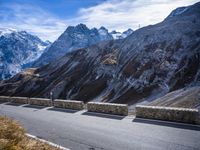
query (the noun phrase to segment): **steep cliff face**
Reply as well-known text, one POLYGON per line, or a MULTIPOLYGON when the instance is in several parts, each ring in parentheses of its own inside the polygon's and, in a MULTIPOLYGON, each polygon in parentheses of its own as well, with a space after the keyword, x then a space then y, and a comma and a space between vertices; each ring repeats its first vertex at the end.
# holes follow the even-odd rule
POLYGON ((138 30, 125 39, 113 41, 103 42, 83 49, 79 49, 69 53, 60 59, 33 71, 31 75, 25 72, 18 74, 9 80, 0 82, 0 95, 7 95, 28 96, 37 97, 48 97, 50 91, 53 91, 55 98, 74 99, 85 101, 97 101, 134 104, 140 101, 150 101, 171 91, 185 87, 200 85, 200 3, 197 3, 183 12, 167 18, 162 22, 155 25, 145 27, 138 30))

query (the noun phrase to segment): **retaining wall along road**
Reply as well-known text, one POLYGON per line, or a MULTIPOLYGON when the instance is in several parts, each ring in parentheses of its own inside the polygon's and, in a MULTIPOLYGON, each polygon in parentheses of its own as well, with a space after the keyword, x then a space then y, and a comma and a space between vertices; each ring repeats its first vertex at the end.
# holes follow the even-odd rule
POLYGON ((93 112, 107 113, 109 114, 124 115, 124 116, 128 115, 128 106, 125 104, 119 104, 107 103, 93 102, 89 102, 88 104, 87 102, 87 107, 88 111, 93 112))
MULTIPOLYGON (((179 122, 190 123, 200 124, 199 112, 198 109, 179 108, 171 107, 150 106, 138 105, 136 105, 136 117, 146 118, 151 119, 157 119, 162 120, 179 122)), ((124 116, 128 115, 128 106, 125 104, 102 103, 99 102, 91 102, 87 103, 87 110, 90 112, 96 112, 103 113, 120 115, 124 115, 124 116)), ((25 104, 36 105, 51 107, 52 105, 53 107, 52 102, 50 99, 40 98, 36 98, 18 97, 0 96, 0 103, 3 102, 9 102, 25 104)), ((63 100, 57 99, 53 101, 54 107, 56 107, 70 109, 80 110, 84 109, 84 104, 82 101, 68 100, 63 100)))
POLYGON ((152 106, 136 105, 136 117, 146 118, 151 119, 156 119, 170 121, 180 122, 189 123, 198 123, 198 109, 179 108, 172 107, 168 107, 152 106))
POLYGON ((84 109, 84 103, 82 101, 68 100, 63 100, 57 99, 55 100, 54 101, 54 107, 56 107, 70 109, 80 110, 84 109))
POLYGON ((0 102, 9 102, 10 101, 10 97, 8 96, 0 96, 0 102))
POLYGON ((29 104, 32 105, 46 106, 52 106, 52 101, 50 99, 40 98, 30 98, 29 100, 29 104))
POLYGON ((27 104, 29 103, 29 101, 27 97, 10 97, 10 102, 14 103, 27 104))

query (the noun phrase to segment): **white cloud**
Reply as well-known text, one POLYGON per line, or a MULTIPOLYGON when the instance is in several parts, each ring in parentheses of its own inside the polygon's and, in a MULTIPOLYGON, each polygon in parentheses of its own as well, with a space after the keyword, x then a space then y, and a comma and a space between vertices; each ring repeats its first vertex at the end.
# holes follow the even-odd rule
POLYGON ((88 26, 93 27, 93 26, 98 27, 103 25, 111 30, 117 29, 122 31, 128 29, 126 28, 130 28, 137 29, 139 25, 144 26, 157 23, 162 21, 164 18, 168 16, 171 11, 178 7, 185 6, 193 4, 199 0, 111 0, 103 3, 97 6, 92 7, 84 9, 84 8, 80 10, 79 14, 80 14, 79 18, 76 19, 78 20, 82 20, 82 22, 87 24, 88 26))
POLYGON ((68 25, 75 25, 80 23, 84 23, 91 28, 96 27, 104 26, 110 30, 117 30, 122 31, 128 28, 137 29, 140 23, 141 27, 160 22, 166 17, 167 17, 172 10, 178 7, 185 6, 193 4, 199 0, 108 0, 95 6, 87 8, 83 8, 78 11, 78 17, 74 18, 66 20, 67 19, 61 19, 56 16, 45 11, 38 6, 24 5, 20 4, 15 4, 4 6, 4 8, 7 8, 6 13, 0 10, 0 27, 7 27, 16 28, 22 30, 27 30, 27 31, 37 35, 43 39, 53 41, 66 29, 68 25))
POLYGON ((6 8, 6 12, 1 12, 0 10, 0 20, 1 18, 0 26, 4 28, 14 28, 20 30, 25 30, 29 32, 38 36, 44 40, 48 40, 53 41, 64 31, 67 26, 67 20, 62 20, 38 7, 29 5, 15 4, 11 4, 13 5, 5 5, 0 7, 6 8))

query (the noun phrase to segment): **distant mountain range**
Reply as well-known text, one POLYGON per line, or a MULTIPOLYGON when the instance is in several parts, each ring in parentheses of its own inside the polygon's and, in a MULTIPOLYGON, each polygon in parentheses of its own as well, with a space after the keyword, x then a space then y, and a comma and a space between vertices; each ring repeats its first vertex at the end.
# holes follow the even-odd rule
POLYGON ((52 44, 48 41, 43 41, 36 36, 30 34, 25 31, 18 31, 15 29, 4 28, 0 28, 0 79, 5 79, 9 78, 26 68, 31 67, 39 67, 43 65, 47 64, 51 61, 55 60, 67 53, 79 48, 83 48, 99 42, 104 41, 124 38, 132 33, 130 29, 123 33, 117 32, 118 36, 115 35, 108 32, 108 30, 104 27, 97 29, 96 28, 90 29, 83 24, 80 24, 74 27, 70 25, 63 34, 52 44))
POLYGON ((33 62, 39 58, 44 51, 51 43, 48 41, 45 42, 40 39, 36 36, 34 36, 30 34, 25 31, 19 31, 12 29, 0 28, 0 79, 5 79, 10 77, 21 71, 27 65, 32 62, 33 62))
POLYGON ((51 46, 48 50, 43 53, 39 59, 35 62, 33 66, 36 67, 42 66, 49 63, 50 62, 59 58, 65 54, 74 50, 87 47, 94 44, 104 41, 107 41, 115 39, 121 39, 126 37, 130 35, 133 31, 134 30, 129 29, 126 31, 122 33, 114 31, 110 33, 108 31, 105 27, 100 27, 99 29, 95 28, 89 29, 86 25, 82 24, 80 24, 76 26, 69 26, 65 31, 51 46))
MULTIPOLYGON (((22 96, 33 97, 49 97, 49 93, 53 92, 55 98, 80 100, 85 102, 92 101, 96 101, 118 103, 125 103, 133 105, 139 102, 148 103, 155 99, 164 95, 169 92, 179 89, 200 85, 200 2, 190 6, 176 9, 163 21, 157 24, 144 27, 135 31, 125 39, 111 40, 99 42, 95 44, 96 41, 101 39, 100 33, 107 39, 113 39, 102 27, 101 30, 93 29, 89 30, 86 26, 81 24, 75 27, 68 27, 66 31, 60 36, 58 40, 54 42, 48 51, 54 54, 54 50, 61 50, 65 49, 71 51, 64 56, 42 67, 22 72, 16 75, 11 79, 0 82, 0 95, 22 96), (90 47, 81 48, 86 45, 90 47)), ((116 32, 111 33, 116 35, 116 32)), ((200 100, 197 97, 196 101, 200 100)))

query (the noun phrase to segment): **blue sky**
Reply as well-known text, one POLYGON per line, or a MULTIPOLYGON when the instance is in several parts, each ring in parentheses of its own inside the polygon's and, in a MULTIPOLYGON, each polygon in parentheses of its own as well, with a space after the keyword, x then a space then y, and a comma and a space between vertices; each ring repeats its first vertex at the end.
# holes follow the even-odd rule
POLYGON ((23 6, 24 5, 30 5, 34 7, 40 7, 45 11, 47 11, 63 19, 74 17, 76 17, 78 10, 82 8, 89 8, 89 7, 97 5, 105 1, 106 0, 1 0, 1 4, 4 5, 9 5, 18 4, 23 6))
POLYGON ((0 28, 12 28, 20 30, 25 30, 29 32, 38 36, 44 40, 48 40, 53 41, 70 25, 75 25, 81 23, 85 23, 89 28, 96 27, 105 26, 110 31, 114 30, 123 31, 131 27, 134 31, 136 28, 137 30, 139 23, 141 27, 148 25, 157 23, 161 21, 174 9, 181 6, 185 6, 193 4, 199 0, 0 0, 0 28))

